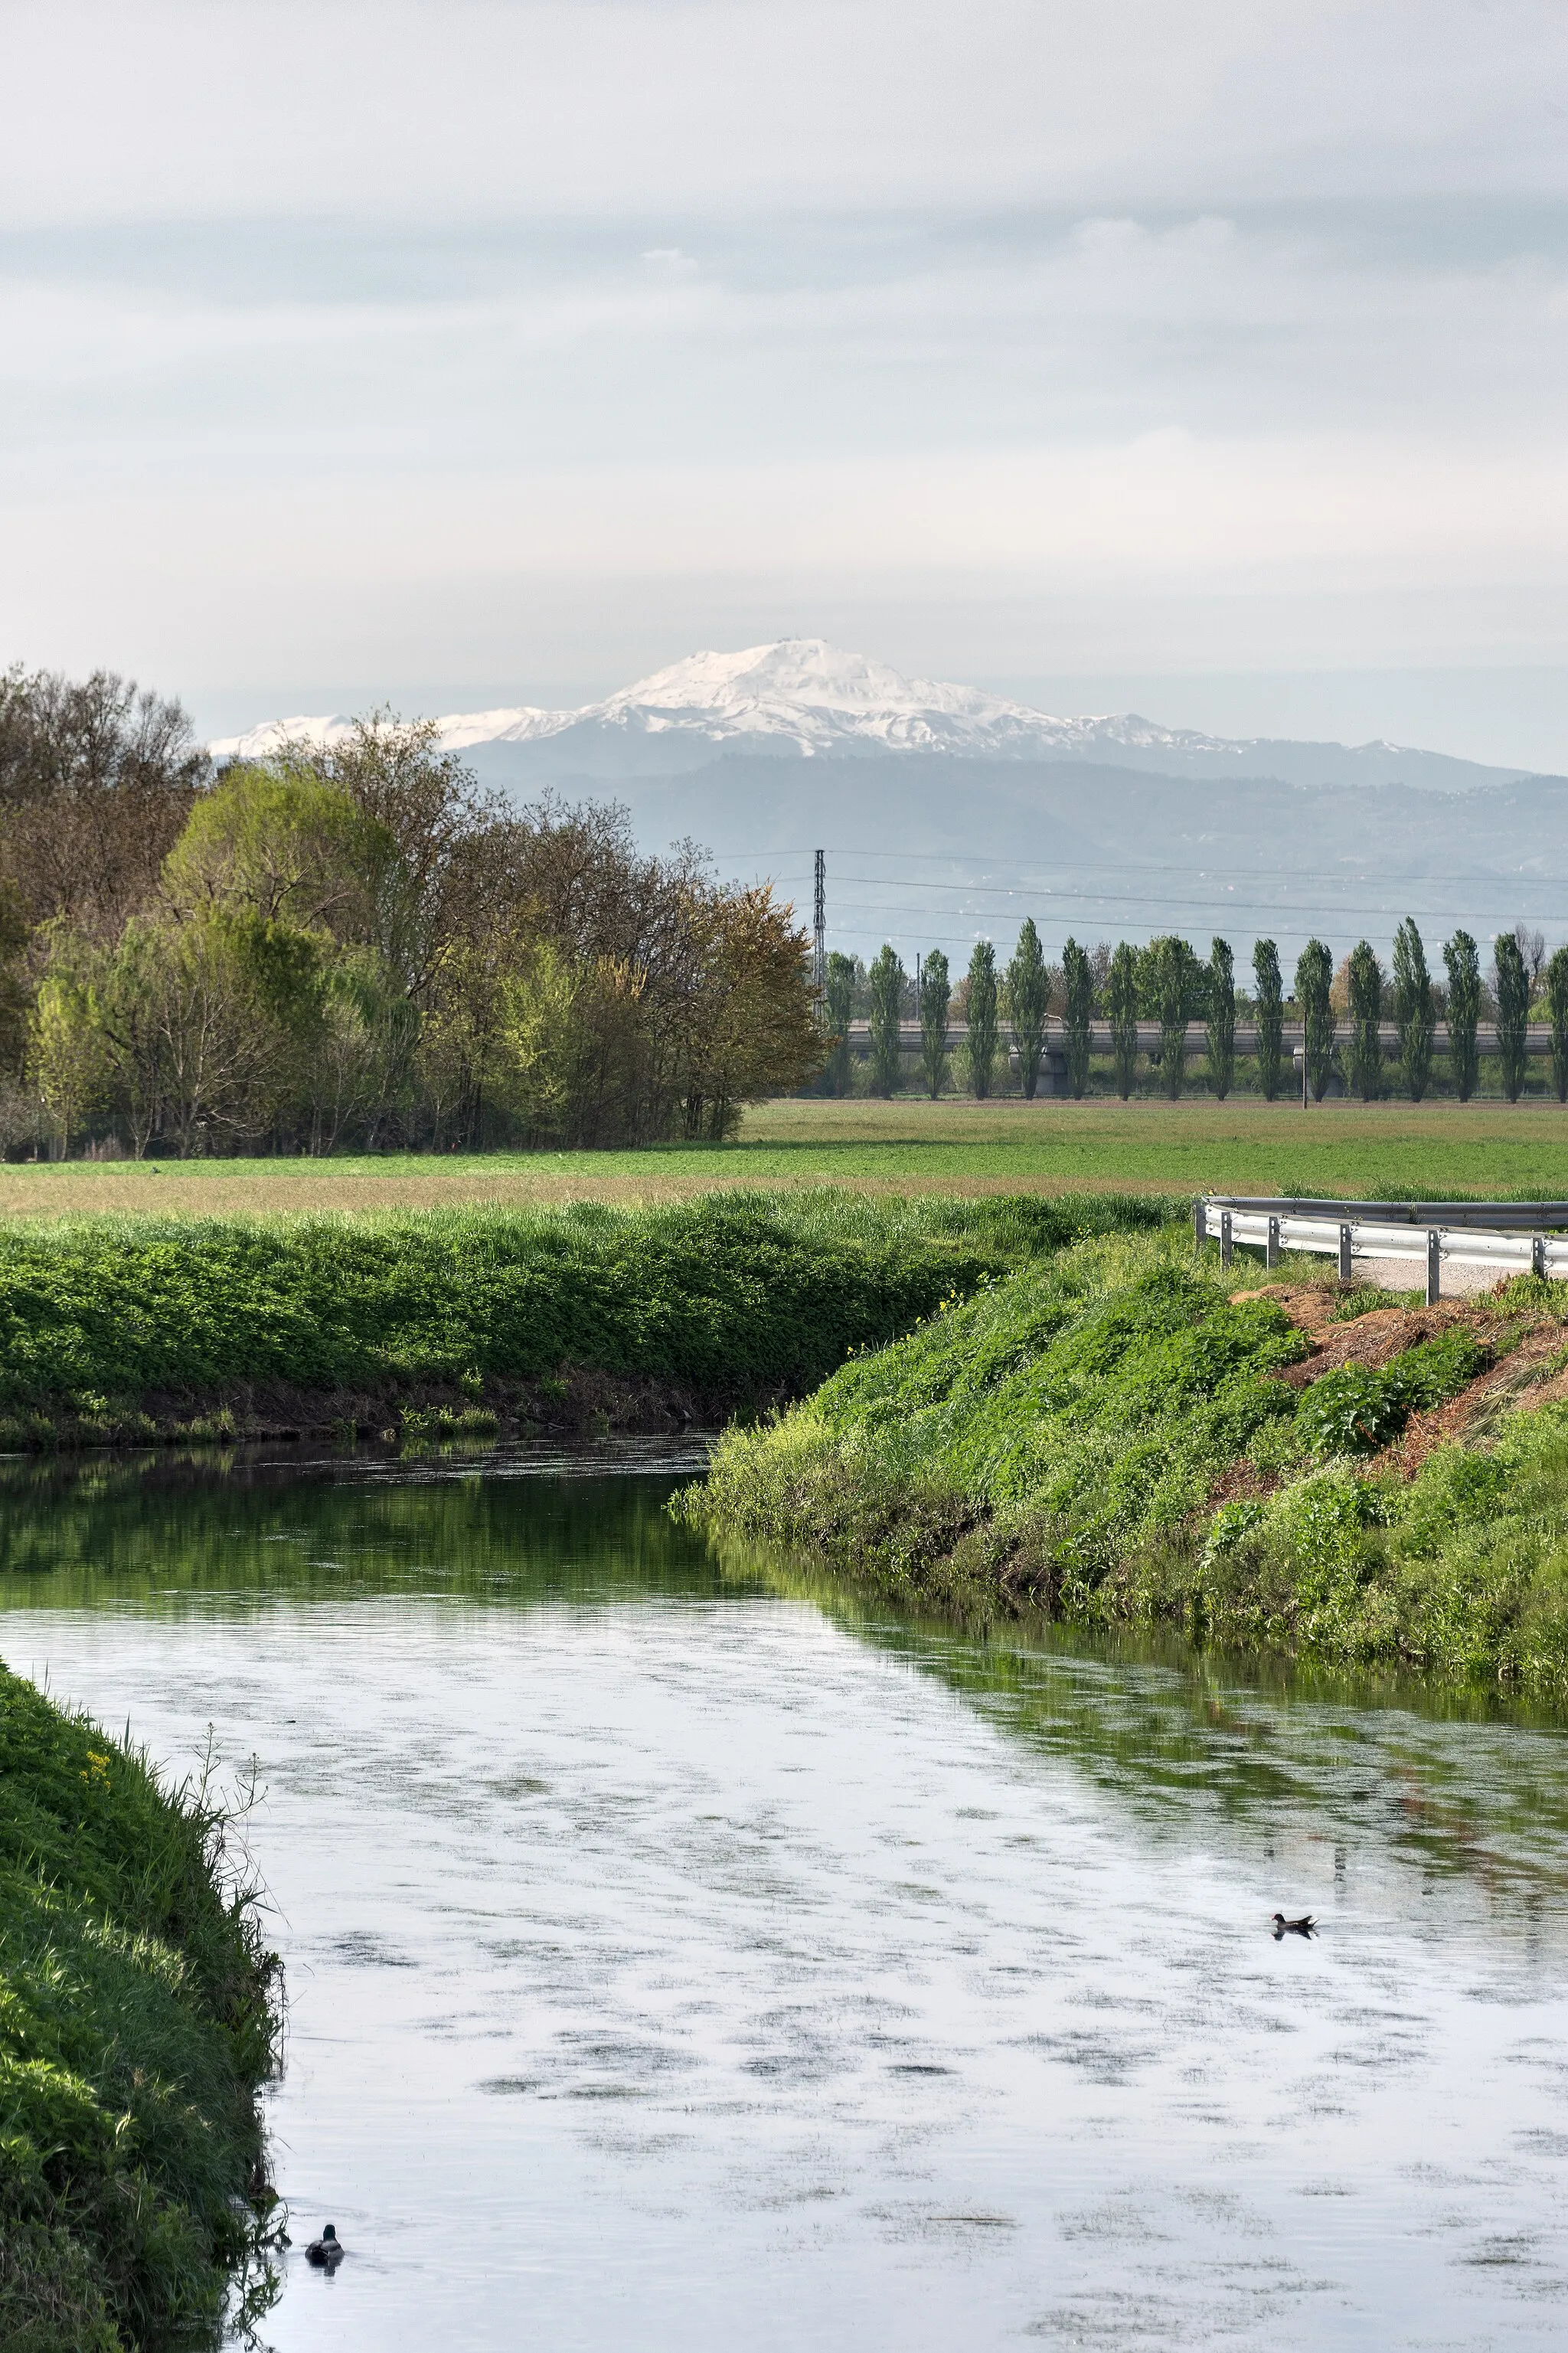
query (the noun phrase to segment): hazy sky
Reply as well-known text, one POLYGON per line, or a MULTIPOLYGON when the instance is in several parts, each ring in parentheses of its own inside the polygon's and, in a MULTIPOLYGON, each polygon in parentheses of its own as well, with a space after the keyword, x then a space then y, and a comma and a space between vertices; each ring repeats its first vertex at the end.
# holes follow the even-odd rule
POLYGON ((697 647, 824 633, 911 670, 1229 729, 1374 734, 1568 769, 1568 9, 1562 0, 867 0, 525 5, 0 2, 5 133, 0 142, 0 661, 122 667, 181 692, 211 727, 384 698, 405 709, 585 699, 697 647))

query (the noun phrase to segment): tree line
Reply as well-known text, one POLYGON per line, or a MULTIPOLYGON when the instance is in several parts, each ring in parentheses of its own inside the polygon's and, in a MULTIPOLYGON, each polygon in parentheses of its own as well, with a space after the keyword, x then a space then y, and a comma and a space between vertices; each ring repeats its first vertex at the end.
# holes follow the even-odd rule
POLYGON ((1447 1022, 1450 1084, 1461 1102, 1476 1092, 1482 1018, 1493 1021, 1503 1093, 1513 1103, 1526 1085, 1531 1020, 1550 1024, 1550 1077, 1559 1101, 1568 1102, 1568 947, 1547 956, 1542 935, 1521 924, 1493 940, 1489 982, 1476 939, 1459 928, 1442 945, 1443 979, 1433 976, 1418 925, 1407 917, 1396 929, 1391 971, 1363 939, 1336 970, 1330 945, 1313 937, 1299 955, 1289 997, 1276 942, 1259 939, 1253 949, 1251 991, 1237 987, 1232 945, 1216 935, 1205 959, 1180 935, 1087 947, 1069 936, 1058 965, 1047 965, 1033 919, 1025 920, 1012 959, 999 970, 992 944, 976 943, 964 978, 954 987, 947 957, 939 950, 921 959, 916 987, 889 944, 868 966, 843 954, 828 957, 825 997, 832 1043, 823 1082, 835 1094, 851 1092, 850 1021, 868 1019, 870 1092, 890 1095, 901 1082, 903 1019, 918 1016, 920 1080, 934 1099, 953 1078, 946 1032, 955 1017, 967 1022, 962 1076, 977 1098, 992 1094, 1007 1055, 1001 1023, 1008 1023, 1022 1094, 1033 1100, 1046 1054, 1047 1019, 1059 1014, 1068 1092, 1080 1098, 1089 1088, 1093 1024, 1109 1027, 1109 1082, 1124 1101, 1134 1092, 1140 1054, 1139 1022, 1159 1023, 1159 1047, 1148 1058, 1166 1095, 1175 1100, 1186 1086, 1189 1024, 1206 1024, 1205 1084, 1222 1101, 1236 1083, 1237 1013, 1255 1023, 1257 1086, 1271 1101, 1296 1084, 1283 1039, 1287 1020, 1302 1027, 1306 1087, 1321 1102, 1336 1071, 1366 1101, 1397 1091, 1419 1103, 1431 1089, 1437 1021, 1447 1022), (1392 1056, 1381 1033, 1389 1018, 1397 1031, 1392 1056), (1348 1044, 1336 1035, 1348 1016, 1348 1044))
POLYGON ((691 843, 659 860, 637 849, 625 808, 547 799, 521 811, 483 792, 428 725, 372 716, 327 750, 299 744, 215 771, 181 707, 103 672, 83 681, 15 670, 0 679, 0 1148, 178 1154, 517 1145, 595 1146, 729 1135, 746 1100, 802 1087, 824 1060, 805 934, 766 886, 721 885, 691 843))

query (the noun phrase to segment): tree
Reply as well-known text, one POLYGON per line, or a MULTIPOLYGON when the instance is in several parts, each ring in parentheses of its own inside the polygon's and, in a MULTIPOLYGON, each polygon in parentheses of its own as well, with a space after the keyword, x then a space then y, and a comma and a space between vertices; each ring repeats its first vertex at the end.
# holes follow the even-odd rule
POLYGON ((1049 1007, 1050 991, 1048 976, 1033 918, 1025 918, 1005 977, 1005 1006, 1018 1055, 1023 1093, 1026 1101, 1035 1099, 1045 1041, 1045 1027, 1049 1007))
POLYGON ((1114 1080, 1119 1096, 1124 1101, 1130 1097, 1134 1085, 1138 1050, 1139 961, 1137 951, 1130 943, 1121 942, 1114 950, 1108 969, 1104 999, 1110 1024, 1114 1080))
POLYGON ((1208 1073, 1211 1089, 1218 1101, 1226 1099, 1234 1079, 1236 1013, 1233 952, 1228 943, 1215 935, 1211 944, 1209 1008, 1207 1029, 1208 1073))
POLYGON ((1552 1031, 1552 1063, 1553 1084, 1560 1103, 1568 1102, 1568 948, 1559 948, 1552 956, 1544 969, 1552 1031))
POLYGON ((1186 1031, 1196 991, 1198 962, 1187 941, 1174 935, 1165 935, 1152 942, 1144 959, 1144 980, 1148 995, 1161 1026, 1162 1080, 1168 1098, 1178 1099, 1184 1086, 1186 1031))
POLYGON ((1331 1071, 1334 1043, 1334 1020, 1330 1000, 1333 967, 1331 950, 1317 938, 1310 939, 1299 958, 1296 970, 1296 997, 1303 1020, 1306 1079, 1314 1101, 1321 1102, 1331 1071))
POLYGON ((921 1000, 921 1051, 922 1070, 928 1092, 933 1102, 940 1094, 947 1069, 946 1039, 952 992, 948 961, 943 952, 936 949, 926 958, 921 1000))
POLYGON ((1382 1049, 1380 1029, 1384 980, 1381 967, 1373 947, 1364 939, 1359 943, 1348 960, 1348 994, 1352 1029, 1350 1056, 1352 1082, 1365 1102, 1378 1099, 1382 1092, 1382 1049))
POLYGON ((998 991, 994 946, 988 941, 976 942, 969 964, 966 1015, 968 1055, 972 1090, 977 1099, 985 1100, 991 1092, 998 1042, 998 991))
POLYGON ((1406 918, 1399 924, 1394 937, 1393 969, 1395 1016, 1399 1029, 1401 1067, 1405 1084, 1413 1103, 1422 1101, 1429 1084, 1435 1022, 1433 989, 1420 933, 1413 919, 1406 918))
POLYGON ((1494 974, 1497 1011, 1497 1041, 1504 1091, 1510 1103, 1517 1101, 1523 1086, 1528 1062, 1528 1029, 1531 987, 1530 973, 1516 932, 1499 935, 1494 942, 1494 974))
POLYGON ((1094 995, 1091 965, 1084 949, 1069 935, 1063 951, 1066 1048, 1069 1089, 1074 1099, 1082 1099, 1089 1081, 1094 995))
POLYGON ((1544 936, 1541 929, 1531 927, 1521 920, 1515 926, 1514 935, 1527 971, 1530 987, 1532 995, 1540 984, 1545 968, 1546 955, 1544 936))
POLYGON ((273 763, 232 765, 196 806, 163 866, 163 890, 182 913, 217 904, 247 908, 265 920, 328 932, 342 941, 365 942, 376 934, 375 883, 393 856, 390 836, 363 814, 347 793, 321 778, 311 766, 273 763))
POLYGON ((22 903, 21 892, 0 876, 0 1082, 19 1076, 26 1051, 30 994, 24 965, 30 935, 22 903))
POLYGON ((1481 994, 1479 950, 1473 937, 1460 928, 1445 944, 1444 953, 1448 982, 1447 1008, 1451 1067, 1458 1100, 1468 1102, 1475 1089, 1479 1065, 1477 1036, 1481 994))
POLYGON ((904 967, 890 944, 885 944, 869 968, 868 984, 870 999, 871 1091, 876 1094, 889 1098, 898 1087, 900 1065, 901 1022, 905 986, 904 967))
POLYGON ((837 1097, 846 1097, 851 1092, 851 1058, 848 1031, 853 1015, 855 984, 859 974, 857 960, 836 950, 827 956, 825 997, 829 1049, 825 1075, 827 1093, 837 1097))
POLYGON ((793 907, 774 902, 769 884, 726 892, 713 890, 689 912, 689 921, 702 935, 702 977, 693 997, 685 1055, 684 1127, 687 1136, 721 1143, 733 1133, 742 1105, 771 1092, 795 1093, 820 1069, 825 1055, 812 993, 809 937, 795 923, 793 907))
POLYGON ((1282 979, 1276 942, 1269 940, 1256 941, 1253 953, 1258 1066, 1260 1088, 1267 1101, 1273 1101, 1279 1095, 1282 1064, 1283 1013, 1282 979))
POLYGON ((164 860, 211 769, 183 708, 111 673, 98 670, 84 681, 15 670, 0 677, 0 874, 16 887, 28 927, 59 920, 99 944, 117 938, 128 916, 151 902, 164 860))
POLYGON ((96 994, 87 976, 82 944, 61 928, 57 931, 55 967, 47 973, 37 993, 30 1018, 27 1063, 37 1092, 58 1133, 61 1158, 68 1156, 72 1139, 89 1115, 102 1105, 108 1091, 109 1072, 96 994))

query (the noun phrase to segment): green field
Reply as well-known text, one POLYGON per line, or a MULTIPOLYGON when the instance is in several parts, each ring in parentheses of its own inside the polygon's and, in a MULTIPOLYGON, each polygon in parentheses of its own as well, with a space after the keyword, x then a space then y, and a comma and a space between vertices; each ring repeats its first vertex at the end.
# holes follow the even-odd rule
POLYGON ((749 1111, 739 1142, 723 1147, 666 1147, 637 1152, 244 1160, 0 1165, 0 1216, 44 1218, 128 1210, 207 1214, 452 1207, 488 1201, 517 1207, 576 1199, 670 1201, 716 1187, 832 1184, 889 1191, 1296 1191, 1330 1197, 1374 1198, 1389 1187, 1444 1194, 1568 1196, 1568 1111, 1552 1103, 1361 1103, 1344 1099, 1316 1106, 1197 1098, 1179 1103, 778 1101, 749 1111))

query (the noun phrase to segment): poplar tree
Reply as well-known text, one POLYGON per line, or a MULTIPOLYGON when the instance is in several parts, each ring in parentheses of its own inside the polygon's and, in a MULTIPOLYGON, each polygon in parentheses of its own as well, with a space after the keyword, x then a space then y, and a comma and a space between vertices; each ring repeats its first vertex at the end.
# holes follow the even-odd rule
POLYGON ((1274 1101, 1279 1094, 1282 1060, 1283 1008, 1282 981, 1277 944, 1273 940, 1256 941, 1252 958, 1256 987, 1257 1056, 1260 1088, 1266 1100, 1274 1101))
POLYGON ((1207 1028, 1208 1073, 1210 1086, 1217 1101, 1226 1100, 1234 1079, 1236 1014, 1233 952, 1228 943, 1216 936, 1212 941, 1210 965, 1210 1005, 1207 1028))
POLYGON ((1348 982, 1352 1030, 1350 1057, 1352 1083, 1364 1101, 1376 1100, 1382 1093, 1382 1050, 1380 1029, 1384 977, 1375 952, 1365 939, 1358 943, 1348 961, 1348 982))
POLYGON ((1523 1086, 1528 1060, 1528 1027, 1531 978, 1516 932, 1499 935, 1494 942, 1494 969, 1497 1006, 1497 1040, 1504 1091, 1510 1103, 1517 1101, 1523 1086))
POLYGON ((1433 989, 1420 933, 1414 920, 1406 918, 1399 924, 1394 937, 1393 972, 1395 1016, 1399 1029, 1401 1066, 1405 1085, 1413 1102, 1421 1102, 1429 1085, 1435 1023, 1433 989))
POLYGON ((905 969, 891 945, 885 943, 868 971, 872 1092, 889 1098, 896 1090, 900 1075, 900 1029, 905 985, 905 969))
POLYGON ((1087 1089, 1089 1067, 1093 1000, 1092 971, 1087 952, 1070 936, 1063 949, 1066 1044, 1069 1088, 1074 1099, 1081 1099, 1087 1089))
POLYGON ((1005 976, 1005 1005, 1018 1054, 1023 1094, 1027 1101, 1035 1099, 1045 1039, 1045 1026, 1049 1006, 1049 980, 1034 920, 1026 917, 1005 976))
POLYGON ((843 1098, 851 1092, 851 1058, 849 1037, 857 969, 855 959, 836 950, 827 956, 824 996, 827 1028, 832 1040, 826 1070, 826 1092, 843 1098))
POLYGON ((1560 1103, 1568 1102, 1568 948, 1558 948, 1544 969, 1552 1031, 1552 1065, 1553 1083, 1560 1103))
POLYGON ((994 947, 990 942, 978 942, 972 954, 968 973, 967 1032, 972 1089, 976 1098, 984 1100, 990 1095, 998 1040, 998 992, 994 947))
POLYGON ((1173 1101, 1181 1095, 1184 1076, 1186 1029, 1195 991, 1198 964, 1187 941, 1175 935, 1165 935, 1150 944, 1145 966, 1152 997, 1161 1027, 1162 1078, 1166 1096, 1173 1101))
POLYGON ((1331 1070, 1335 1027, 1330 999, 1333 966, 1331 954, 1326 944, 1311 938, 1299 958, 1296 970, 1296 997, 1303 1018, 1306 1079, 1314 1101, 1322 1101, 1331 1070))
POLYGON ((1448 980, 1447 1018, 1451 1067, 1459 1101, 1468 1101, 1476 1085, 1479 1060, 1477 1032, 1480 1004, 1480 975, 1478 945, 1473 938, 1461 928, 1445 944, 1444 954, 1448 980))
POLYGON ((1130 943, 1120 942, 1112 956, 1106 981, 1105 1002, 1110 1024, 1114 1080, 1120 1098, 1125 1102, 1133 1091, 1138 1050, 1139 967, 1138 953, 1130 943))
POLYGON ((946 1039, 951 996, 949 966, 944 952, 933 950, 925 962, 921 1003, 922 1071, 929 1094, 933 1101, 939 1096, 947 1067, 946 1039))

